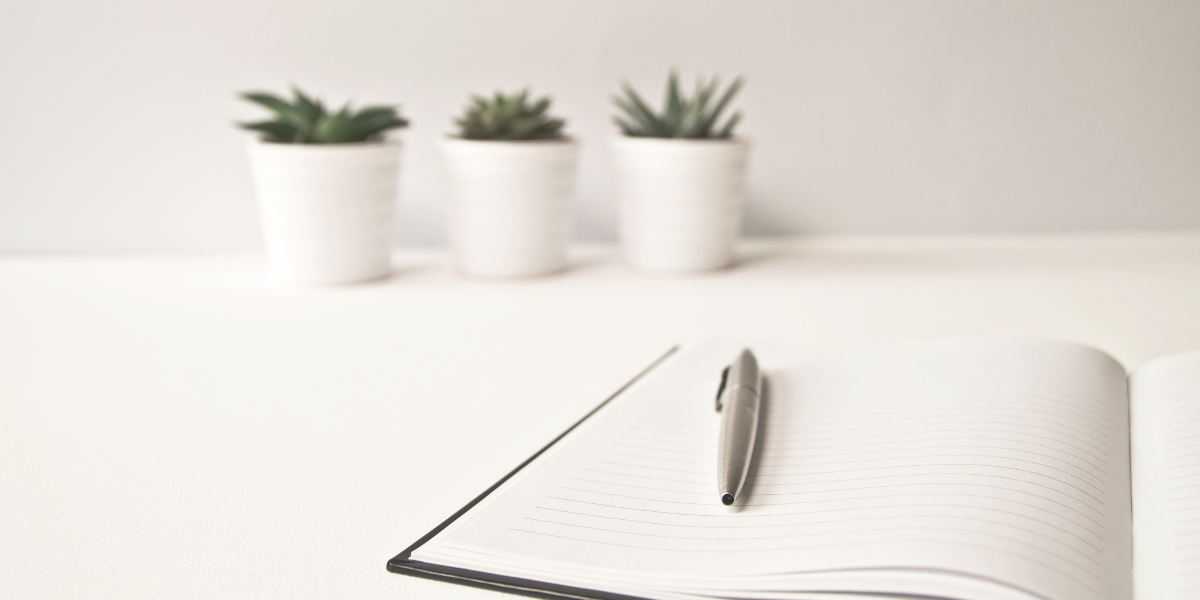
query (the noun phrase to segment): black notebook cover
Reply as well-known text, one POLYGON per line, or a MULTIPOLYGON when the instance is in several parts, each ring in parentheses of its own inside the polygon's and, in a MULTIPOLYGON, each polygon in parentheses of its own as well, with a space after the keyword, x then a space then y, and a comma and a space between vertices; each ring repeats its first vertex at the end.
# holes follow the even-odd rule
POLYGON ((626 600, 645 600, 633 596, 554 584, 420 562, 410 558, 411 554, 463 515, 552 446, 676 352, 677 346, 671 349, 578 421, 450 517, 396 556, 388 561, 386 570, 396 573, 533 597, 551 599, 571 598, 576 599, 626 600))

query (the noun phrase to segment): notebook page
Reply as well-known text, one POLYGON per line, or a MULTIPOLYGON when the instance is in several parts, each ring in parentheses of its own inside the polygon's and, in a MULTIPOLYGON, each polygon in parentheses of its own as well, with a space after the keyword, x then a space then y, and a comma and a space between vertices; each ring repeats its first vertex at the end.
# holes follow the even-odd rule
POLYGON ((1019 597, 1129 599, 1130 561, 1126 392, 1125 371, 1102 353, 1068 344, 1020 341, 955 341, 850 349, 798 349, 755 347, 769 384, 752 477, 733 512, 720 505, 716 489, 716 443, 719 419, 712 405, 719 372, 743 346, 728 341, 709 341, 682 350, 414 555, 417 560, 649 597, 673 597, 675 593, 740 597, 823 591, 925 594, 959 598, 1019 597))
POLYGON ((1131 377, 1131 425, 1135 558, 1134 575, 1137 599, 1200 599, 1200 351, 1158 359, 1140 368, 1131 377))

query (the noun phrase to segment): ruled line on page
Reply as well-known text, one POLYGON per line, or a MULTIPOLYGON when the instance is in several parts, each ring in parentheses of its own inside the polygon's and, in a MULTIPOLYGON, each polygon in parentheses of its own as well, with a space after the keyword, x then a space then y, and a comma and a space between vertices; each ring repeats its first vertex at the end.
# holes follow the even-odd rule
MULTIPOLYGON (((1087 458, 1053 446, 1008 438, 1002 438, 987 436, 974 436, 968 437, 958 436, 950 437, 930 437, 919 441, 924 442, 932 441, 937 442, 945 442, 957 440, 990 441, 1010 442, 1017 444, 1033 446, 1059 452, 1072 459, 1081 461, 1099 471, 1104 471, 1103 467, 1098 465, 1087 458)), ((903 442, 875 441, 864 441, 845 445, 851 448, 867 446, 878 446, 891 447, 903 442)), ((789 458, 811 456, 805 452, 799 452, 792 454, 780 454, 779 458, 789 458)), ((1091 458, 1095 459, 1102 463, 1103 459, 1092 456, 1091 458)), ((919 442, 910 440, 906 443, 917 443, 919 442)))
MULTIPOLYGON (((1092 442, 1103 443, 1103 434, 1107 430, 1083 427, 1076 421, 1069 421, 1064 419, 1048 420, 1043 416, 1017 413, 982 410, 975 411, 964 410, 956 412, 956 416, 952 418, 943 416, 936 418, 911 414, 896 415, 885 423, 879 423, 872 427, 879 429, 902 427, 917 422, 924 426, 968 423, 977 426, 984 417, 989 423, 1028 427, 1044 430, 1063 435, 1067 431, 1089 438, 1092 442)), ((684 420, 652 416, 643 416, 634 423, 645 429, 653 429, 657 431, 682 431, 695 427, 697 420, 692 419, 684 420)), ((826 431, 852 430, 856 432, 863 431, 863 424, 847 419, 822 419, 826 431)), ((710 419, 719 415, 715 414, 705 418, 710 419)))
MULTIPOLYGON (((945 463, 923 462, 911 465, 884 465, 872 467, 865 467, 816 471, 800 471, 759 473, 758 478, 769 477, 790 477, 861 472, 870 471, 890 470, 900 466, 906 466, 911 468, 944 467, 960 467, 965 466, 997 468, 1022 472, 1049 477, 1036 471, 1003 465, 967 461, 963 462, 945 463)), ((1091 482, 1075 474, 1060 468, 1033 461, 993 455, 960 455, 961 457, 988 458, 1020 462, 1052 470, 1072 478, 1099 493, 1103 494, 1102 490, 1091 482)), ((688 470, 653 466, 607 460, 595 460, 594 463, 657 471, 712 476, 712 470, 688 470)), ((925 458, 946 459, 943 454, 925 458)), ((653 457, 644 457, 643 460, 665 460, 653 457)), ((771 465, 778 468, 782 465, 771 465)), ((1186 475, 1190 477, 1197 475, 1186 475)))
MULTIPOLYGON (((942 454, 930 455, 898 456, 893 452, 889 458, 873 458, 820 462, 807 461, 800 463, 771 463, 776 468, 795 466, 827 466, 850 465, 865 462, 893 461, 895 462, 933 458, 945 458, 942 454)), ((635 454, 631 453, 600 450, 599 454, 628 458, 639 458, 643 460, 669 462, 697 466, 714 467, 714 461, 701 462, 697 461, 635 454)), ((998 459, 1044 466, 1075 477, 1079 475, 1057 467, 1049 466, 1042 462, 995 454, 960 453, 956 456, 998 459)), ((1015 450, 1010 451, 1020 453, 1031 453, 1045 460, 1049 460, 1068 468, 1072 468, 1090 477, 1098 484, 1104 483, 1100 477, 1069 462, 1043 453, 1015 450)), ((847 472, 855 469, 837 469, 829 472, 847 472)), ((870 469, 890 468, 891 465, 876 467, 870 467, 870 469)), ((996 450, 998 447, 982 447, 996 450)), ((1200 468, 1200 462, 1194 465, 1200 468)), ((1179 477, 1195 476, 1193 475, 1184 475, 1179 477)))
MULTIPOLYGON (((580 504, 631 511, 691 518, 696 517, 708 519, 731 519, 732 515, 724 514, 686 513, 637 507, 628 507, 603 503, 549 496, 547 499, 560 500, 576 504, 580 504)), ((820 511, 809 511, 789 513, 776 513, 772 516, 798 516, 828 512, 840 512, 846 509, 829 509, 820 511)), ((1103 539, 1100 535, 1086 525, 1074 523, 1085 532, 1090 534, 1098 541, 1103 539)), ((981 507, 976 505, 947 504, 938 506, 965 508, 979 508, 987 510, 996 510, 988 507, 981 507)), ((943 498, 945 494, 905 494, 909 496, 922 496, 943 498)), ((580 513, 599 518, 604 518, 604 516, 591 513, 580 513)), ((933 503, 923 503, 915 506, 921 507, 933 506, 933 503)), ((1019 503, 1028 508, 1041 508, 1025 503, 1019 503)), ((989 496, 973 496, 980 498, 996 499, 989 496)), ((1053 511, 1045 511, 1049 514, 1057 516, 1053 511)), ((954 494, 954 496, 968 496, 965 494, 954 494)), ((707 527, 711 525, 703 525, 707 527)))
MULTIPOLYGON (((777 461, 791 460, 789 458, 806 457, 845 456, 848 454, 868 454, 872 451, 849 451, 847 452, 830 452, 830 454, 804 454, 804 452, 798 452, 798 454, 779 454, 773 456, 774 460, 768 464, 773 467, 783 464, 777 461)), ((1037 456, 1048 457, 1042 452, 1024 449, 1014 448, 1009 448, 1009 446, 952 446, 955 449, 987 448, 992 449, 1014 451, 1020 451, 1037 456)), ((1086 469, 1079 467, 1078 461, 1082 458, 1075 455, 1071 455, 1067 452, 1061 451, 1060 454, 1075 458, 1076 462, 1074 463, 1065 460, 1059 457, 1052 457, 1055 461, 1070 464, 1076 468, 1098 480, 1102 480, 1099 475, 1090 472, 1086 469)), ((937 440, 937 442, 948 442, 948 440, 961 439, 970 439, 974 440, 983 439, 992 439, 979 437, 965 438, 954 437, 956 438, 931 438, 923 440, 923 442, 930 442, 930 440, 937 440)), ((653 446, 647 446, 623 444, 632 448, 639 448, 649 450, 656 450, 669 451, 665 449, 653 448, 653 446)), ((885 440, 877 440, 868 444, 871 444, 884 446, 884 450, 877 451, 888 451, 887 447, 889 443, 885 440)), ((926 445, 915 448, 905 448, 899 450, 927 450, 931 447, 926 445)), ((695 453, 682 450, 677 450, 678 454, 690 455, 695 453)), ((1056 449, 1038 444, 1031 444, 1026 442, 1025 444, 1039 446, 1052 450, 1056 449)), ((802 466, 807 463, 798 463, 796 464, 787 464, 787 466, 802 466)), ((845 444, 853 448, 863 444, 845 444)), ((1009 439, 1003 439, 1007 442, 1020 443, 1009 439)), ((1103 470, 1098 468, 1102 474, 1107 474, 1103 470)), ((897 450, 893 448, 889 450, 893 452, 897 450)), ((963 454, 957 456, 969 456, 963 454)), ((1092 464, 1085 460, 1084 460, 1085 463, 1092 464)), ((1054 469, 1058 469, 1055 467, 1047 467, 1054 469)), ((652 457, 648 457, 652 461, 652 457)))
MULTIPOLYGON (((958 484, 962 487, 977 488, 984 488, 1012 492, 1025 495, 1058 505, 1091 522, 1097 537, 1103 528, 1102 524, 1094 518, 1072 506, 1053 499, 1022 491, 1015 491, 1003 486, 990 485, 974 483, 975 484, 958 484)), ((807 505, 822 502, 843 502, 865 498, 859 495, 834 499, 818 500, 809 499, 784 502, 760 502, 748 503, 747 506, 762 507, 793 506, 807 505)), ((832 492, 860 492, 864 490, 871 490, 892 489, 900 487, 928 487, 928 484, 894 484, 881 486, 857 487, 834 490, 809 492, 803 495, 807 498, 818 494, 832 492)), ((761 496, 781 495, 793 498, 798 495, 794 493, 780 494, 768 494, 757 494, 761 496)), ((874 496, 880 498, 888 498, 904 494, 895 494, 889 493, 874 496)), ((933 497, 946 495, 946 492, 936 492, 923 495, 933 497)), ((697 503, 697 505, 706 505, 706 503, 697 503)), ((1054 514, 1062 516, 1059 512, 1054 514)), ((771 513, 776 515, 781 513, 771 513)))
MULTIPOLYGON (((961 393, 960 404, 965 407, 984 406, 990 410, 1001 411, 1016 406, 1033 405, 1032 411, 1068 415, 1072 418, 1081 417, 1103 425, 1108 423, 1103 415, 1111 415, 1112 407, 1083 407, 1072 403, 1059 401, 1064 397, 1072 394, 1093 395, 1104 392, 1096 389, 1086 390, 1088 382, 1081 379, 1072 379, 1068 385, 1053 390, 1034 387, 1022 387, 1015 381, 1005 382, 1003 388, 980 389, 963 380, 955 382, 955 392, 961 393), (999 398, 1004 402, 995 402, 999 398)), ((911 409, 919 409, 944 390, 917 390, 911 389, 871 390, 862 389, 852 392, 855 398, 877 403, 876 410, 882 414, 907 412, 911 409), (880 399, 898 402, 881 404, 880 399)), ((815 406, 808 412, 815 417, 830 415, 841 417, 845 416, 832 402, 822 406, 815 406)), ((669 400, 647 408, 646 413, 678 416, 667 408, 680 403, 669 400)), ((835 399, 849 395, 845 390, 830 390, 828 396, 835 399)), ((714 407, 710 397, 709 409, 714 407)))
MULTIPOLYGON (((782 525, 770 524, 707 525, 667 523, 609 516, 599 516, 605 520, 616 520, 634 523, 686 528, 717 529, 739 529, 776 528, 782 525)), ((1038 525, 1053 528, 1082 542, 1098 552, 1102 549, 1095 543, 1100 539, 1092 540, 1085 539, 1077 533, 1046 520, 1033 518, 1023 513, 988 507, 976 507, 987 511, 1002 513, 1034 522, 1038 525)), ((539 506, 535 509, 583 516, 596 517, 590 513, 584 513, 548 507, 539 506)), ((950 504, 922 503, 919 508, 963 508, 968 506, 961 504, 950 504)), ((854 510, 839 508, 816 511, 808 511, 804 513, 795 513, 799 515, 846 512, 854 510)), ((796 523, 781 526, 803 526, 807 523, 796 523)), ((1041 535, 1038 531, 1025 530, 1035 535, 1041 535)), ((1003 522, 980 519, 984 521, 1003 524, 1003 522)), ((868 510, 865 508, 857 510, 868 510)))
MULTIPOLYGON (((659 548, 626 543, 618 543, 571 536, 559 535, 513 527, 512 530, 525 533, 593 544, 598 544, 635 549, 650 549, 680 553, 725 553, 724 549, 670 548, 659 548)), ((837 546, 861 545, 861 542, 847 541, 827 541, 816 545, 776 547, 759 550, 747 550, 742 552, 777 552, 783 550, 806 549, 821 549, 837 546)), ((971 547, 1009 555, 1024 561, 1032 561, 1027 555, 996 548, 992 546, 960 540, 949 540, 945 542, 950 545, 971 547)), ((1102 591, 1094 583, 1090 584, 1065 571, 1044 563, 1034 563, 1041 567, 1052 571, 1060 576, 1071 580, 1099 597, 1102 591)), ((910 539, 895 539, 884 542, 902 546, 928 542, 921 538, 914 537, 910 539)), ((1089 579, 1096 583, 1101 580, 1099 576, 1089 573, 1089 579)))
MULTIPOLYGON (((1039 424, 1020 423, 1007 420, 996 420, 989 417, 987 423, 981 424, 979 418, 960 418, 950 419, 921 419, 920 423, 922 432, 937 433, 948 431, 956 431, 965 426, 975 430, 1005 430, 1000 427, 984 427, 980 425, 1030 428, 1055 434, 1048 439, 1059 441, 1070 439, 1091 447, 1093 451, 1103 452, 1104 439, 1092 431, 1077 432, 1081 435, 1073 435, 1039 424)), ((853 431, 858 435, 885 431, 898 431, 912 425, 901 421, 889 422, 843 429, 836 429, 824 427, 821 433, 810 432, 806 439, 813 441, 838 438, 846 431, 853 431)), ((1028 435, 1048 436, 1014 431, 1028 435)), ((1073 430, 1064 426, 1057 429, 1073 430)))
MULTIPOLYGON (((706 536, 684 536, 646 533, 645 531, 631 531, 590 526, 525 516, 527 520, 559 525, 646 537, 666 538, 696 541, 723 541, 796 540, 795 533, 772 535, 722 537, 706 536)), ((966 516, 927 515, 926 517, 937 520, 946 519, 950 521, 971 521, 1020 530, 1044 542, 1057 545, 1100 568, 1101 564, 1092 553, 1082 551, 1077 547, 1037 531, 1002 521, 966 516)), ((1003 535, 990 528, 969 530, 982 535, 999 538, 1043 551, 1044 548, 1027 540, 1003 535)), ((954 527, 925 524, 889 527, 890 530, 961 531, 961 526, 954 527)), ((860 523, 884 519, 891 520, 895 517, 864 517, 841 519, 827 519, 820 521, 822 525, 841 523, 860 523)), ((747 529, 746 527, 725 527, 721 528, 703 528, 704 531, 711 533, 722 530, 732 531, 747 529)), ((779 529, 809 526, 811 522, 792 525, 778 524, 773 527, 779 529)), ((838 532, 827 532, 820 535, 843 535, 838 532)), ((920 520, 920 515, 909 520, 920 520)), ((1096 546, 1092 545, 1092 549, 1099 550, 1096 546)))
MULTIPOLYGON (((1002 479, 1030 484, 1055 492, 1075 501, 1083 502, 1070 494, 1047 485, 1022 479, 978 471, 972 472, 955 471, 951 472, 921 473, 912 472, 903 474, 831 479, 811 479, 772 483, 756 482, 752 487, 806 486, 857 481, 871 481, 885 479, 927 477, 934 477, 944 475, 982 477, 1002 479)), ((1011 469, 1054 480, 1064 484, 1088 496, 1102 507, 1104 502, 1092 494, 1073 485, 1050 476, 1022 469, 1011 469)), ((661 479, 657 476, 629 474, 598 469, 583 469, 592 472, 621 476, 651 479, 661 479)), ((694 473, 689 471, 665 470, 652 467, 634 467, 639 469, 656 470, 674 473, 694 473)), ((978 468, 1006 468, 989 465, 975 464, 960 464, 953 466, 972 466, 978 468)), ((910 469, 935 467, 940 465, 934 463, 909 466, 910 469)), ((688 482, 693 480, 680 480, 660 478, 665 481, 688 482)))
MULTIPOLYGON (((829 465, 886 460, 902 460, 910 458, 924 459, 945 456, 940 454, 932 455, 904 456, 903 452, 916 450, 920 452, 920 448, 906 448, 894 449, 886 450, 849 451, 841 454, 828 453, 824 454, 815 453, 805 454, 804 458, 824 458, 838 456, 848 456, 886 453, 888 457, 882 458, 878 457, 821 462, 815 462, 811 460, 795 463, 782 462, 786 457, 776 458, 771 464, 779 466, 818 465, 829 465)), ((1004 451, 1027 455, 1032 455, 1044 460, 1051 460, 1063 465, 1074 468, 1093 477, 1098 481, 1103 481, 1103 477, 1097 475, 1073 462, 1028 448, 1018 448, 990 445, 956 445, 955 448, 962 450, 970 450, 979 449, 1004 451)), ((1012 458, 990 455, 983 455, 963 453, 958 456, 975 456, 999 458, 1012 458)), ((1097 468, 1101 475, 1107 475, 1106 471, 1097 468)))
MULTIPOLYGON (((1054 528, 1076 539, 1098 552, 1101 548, 1095 543, 1101 541, 1100 537, 1080 526, 1081 531, 1092 534, 1094 539, 1090 541, 1077 533, 1044 519, 1033 517, 1028 514, 989 507, 958 504, 924 503, 914 508, 974 508, 987 513, 1000 513, 1010 515, 1045 526, 1054 528)), ((670 524, 634 519, 597 515, 538 506, 537 509, 557 511, 603 519, 612 519, 654 525, 681 527, 695 527, 713 529, 745 529, 799 527, 812 525, 812 522, 781 522, 777 519, 767 524, 749 524, 721 525, 670 524)), ((827 514, 858 512, 873 510, 878 507, 861 507, 856 509, 836 508, 821 510, 789 513, 796 516, 822 515, 820 525, 836 522, 857 522, 875 519, 890 519, 896 516, 871 516, 847 518, 839 520, 825 518, 827 514)), ((1047 537, 1042 533, 997 520, 974 516, 959 516, 951 518, 963 518, 1006 525, 1023 529, 1040 538, 1047 537)), ((550 498, 575 503, 583 503, 621 509, 626 507, 598 502, 588 502, 558 497, 550 498)), ((940 514, 923 514, 909 510, 905 513, 905 517, 940 517, 940 514)), ((697 516, 689 513, 678 513, 666 511, 662 514, 671 514, 679 516, 697 516)))
MULTIPOLYGON (((1025 420, 1037 414, 1042 419, 1070 429, 1090 423, 1088 430, 1101 432, 1112 431, 1111 414, 1106 410, 1099 414, 1090 409, 1057 406, 1040 401, 1022 400, 1009 395, 1007 403, 997 404, 993 398, 983 401, 959 397, 960 403, 953 414, 972 415, 1005 415, 1009 418, 1025 420)), ((937 410, 943 399, 935 394, 909 398, 898 395, 888 395, 885 399, 895 404, 875 407, 875 414, 888 421, 910 419, 915 415, 927 413, 930 408, 937 410)), ((649 407, 644 415, 673 422, 682 422, 699 420, 712 413, 712 410, 682 418, 670 415, 681 407, 676 404, 663 403, 653 407, 649 407)), ((808 411, 810 418, 822 420, 831 426, 854 425, 856 415, 846 415, 815 407, 808 411)), ((837 403, 842 395, 831 392, 827 396, 830 403, 837 403)), ((965 394, 966 390, 956 389, 956 394, 965 394)))
MULTIPOLYGON (((968 433, 975 432, 987 434, 1003 433, 1015 436, 1024 436, 1044 440, 1062 445, 1085 454, 1099 461, 1103 461, 1107 458, 1103 450, 1091 450, 1058 437, 1018 431, 997 429, 999 428, 960 427, 958 428, 936 429, 893 433, 886 437, 919 436, 921 440, 936 439, 928 436, 950 433, 968 433)), ((826 437, 809 435, 801 439, 791 442, 780 443, 769 447, 772 451, 786 451, 797 448, 806 448, 818 443, 839 438, 835 436, 826 437)), ((886 443, 890 444, 894 441, 889 439, 880 441, 863 441, 858 445, 866 445, 886 443)), ((1026 440, 1006 438, 997 438, 1021 442, 1026 440)))
MULTIPOLYGON (((995 407, 964 405, 955 414, 977 418, 993 418, 999 416, 1020 421, 1035 420, 1039 423, 1051 423, 1063 428, 1080 432, 1106 432, 1111 430, 1112 424, 1107 420, 1098 419, 1090 413, 1082 412, 1067 413, 1051 410, 1045 410, 1037 405, 999 408, 995 407), (1081 428, 1085 423, 1092 426, 1085 429, 1081 428)), ((680 418, 678 414, 672 415, 676 408, 656 407, 647 411, 641 416, 641 420, 666 425, 694 424, 710 418, 710 414, 684 418, 680 418)), ((881 411, 879 414, 887 417, 889 423, 900 422, 923 421, 921 405, 907 406, 903 410, 881 411)), ((814 415, 830 426, 847 426, 854 427, 857 421, 854 416, 831 415, 824 416, 814 415)), ((936 406, 936 403, 930 403, 925 407, 936 406)))
MULTIPOLYGON (((960 454, 956 456, 975 458, 986 458, 1018 462, 1049 469, 1073 478, 1098 492, 1103 493, 1100 487, 1088 480, 1067 470, 1035 461, 995 455, 969 454, 960 454)), ((884 466, 818 471, 807 471, 783 473, 769 473, 763 475, 772 476, 782 476, 805 475, 833 473, 842 473, 888 469, 901 465, 886 465, 884 466)), ((1011 469, 1032 473, 1039 474, 1033 471, 1000 465, 970 462, 946 463, 934 463, 924 462, 914 466, 978 466, 1011 469)), ((944 456, 927 456, 923 458, 937 458, 944 459, 944 456)), ((842 464, 850 464, 863 461, 846 461, 842 464)), ((1057 461, 1069 466, 1065 461, 1057 461)), ((791 465, 776 465, 782 467, 791 465)), ((1084 470, 1085 474, 1091 475, 1084 470)))
MULTIPOLYGON (((857 501, 889 500, 906 497, 926 497, 947 498, 962 497, 986 499, 990 501, 1016 504, 1026 508, 1061 518, 1062 514, 1045 508, 1040 505, 995 495, 983 495, 944 491, 933 493, 890 493, 871 496, 858 495, 852 500, 857 501)), ((879 508, 875 506, 860 507, 847 505, 847 498, 825 498, 786 503, 754 504, 754 506, 783 506, 837 503, 843 508, 823 510, 808 510, 801 512, 772 512, 773 516, 801 515, 811 513, 833 512, 879 508)), ((1102 537, 1098 532, 1103 526, 1098 522, 1082 513, 1077 513, 1090 521, 1090 525, 1067 518, 1062 519, 1098 540, 1102 537)), ((594 482, 613 486, 697 496, 711 496, 711 493, 687 492, 657 488, 649 488, 609 482, 594 482)), ((957 506, 967 508, 981 508, 977 505, 963 504, 938 506, 957 506)), ((686 513, 686 516, 712 516, 701 513, 686 513)), ((917 506, 929 506, 928 502, 923 502, 917 506)), ((994 489, 1005 490, 1006 488, 993 486, 994 489)), ((603 493, 593 490, 585 490, 592 493, 603 493)), ((714 515, 720 517, 728 517, 731 515, 714 515)), ((882 486, 889 489, 896 486, 882 486)), ((1007 512, 993 507, 991 509, 1007 512)), ((572 503, 579 501, 571 498, 572 503)), ((768 496, 775 494, 758 494, 768 496)))

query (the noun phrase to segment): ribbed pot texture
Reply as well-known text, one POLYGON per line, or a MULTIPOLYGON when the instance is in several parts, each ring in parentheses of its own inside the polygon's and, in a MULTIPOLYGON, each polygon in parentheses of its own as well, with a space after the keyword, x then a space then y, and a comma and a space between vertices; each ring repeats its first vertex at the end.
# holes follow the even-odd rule
POLYGON ((265 246, 273 275, 280 280, 303 283, 344 283, 381 278, 389 273, 400 163, 401 143, 395 140, 357 144, 315 145, 267 143, 255 140, 248 147, 262 224, 265 246))
POLYGON ((547 274, 565 269, 578 156, 578 143, 572 140, 493 141, 446 138, 441 145, 447 197, 450 239, 456 267, 463 274, 482 277, 521 277, 547 274))
POLYGON ((661 273, 688 273, 720 268, 731 264, 741 223, 748 144, 745 139, 713 140, 691 140, 623 137, 611 141, 617 178, 618 224, 623 255, 627 261, 639 270, 661 273))

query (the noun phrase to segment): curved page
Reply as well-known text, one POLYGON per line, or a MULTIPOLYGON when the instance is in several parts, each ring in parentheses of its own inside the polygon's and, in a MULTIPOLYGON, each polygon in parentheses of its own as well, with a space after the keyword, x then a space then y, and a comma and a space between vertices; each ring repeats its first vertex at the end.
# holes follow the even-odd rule
POLYGON ((1158 359, 1137 370, 1131 378, 1131 435, 1133 444, 1132 469, 1134 508, 1135 566, 1136 597, 1143 599, 1178 600, 1200 598, 1200 351, 1158 359))
POLYGON ((1126 380, 1123 368, 1098 351, 1064 343, 1017 341, 953 341, 845 349, 754 347, 767 376, 764 413, 750 481, 733 509, 721 506, 716 489, 716 444, 720 418, 713 408, 719 373, 743 346, 730 341, 708 341, 682 349, 414 554, 415 560, 649 598, 797 598, 809 593, 907 594, 955 598, 1129 599, 1130 595, 1130 517, 1126 380))

